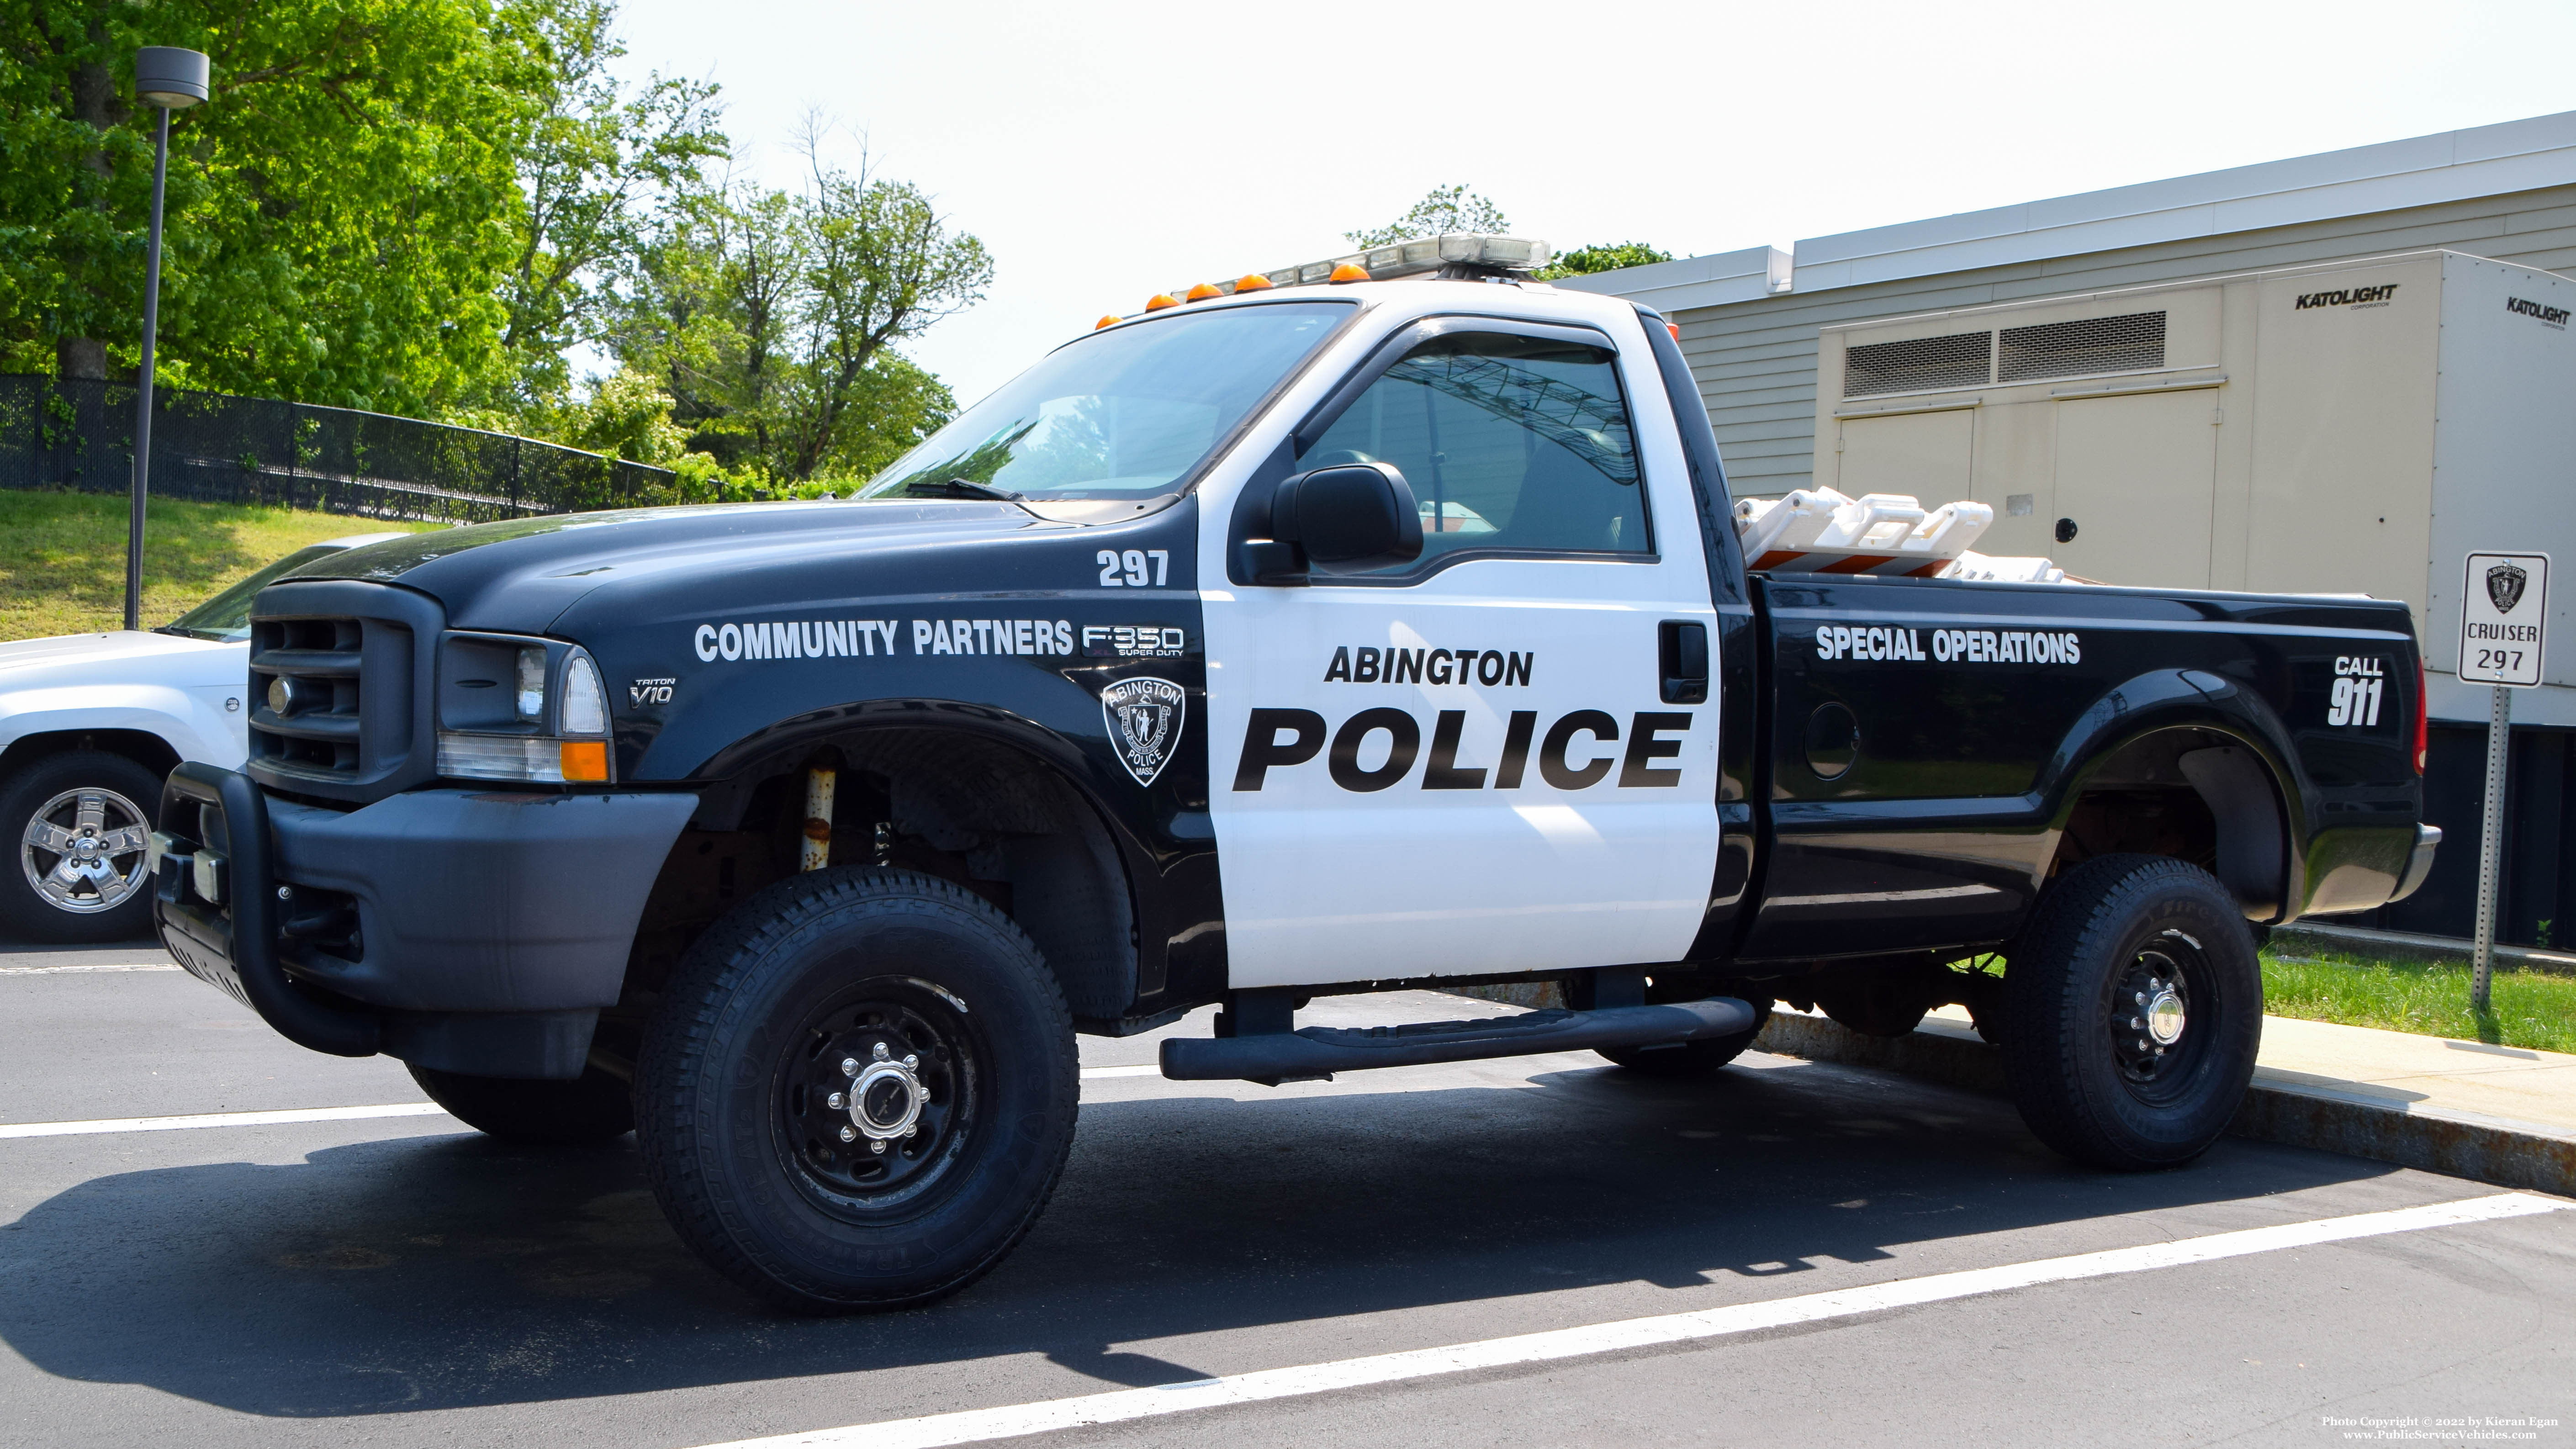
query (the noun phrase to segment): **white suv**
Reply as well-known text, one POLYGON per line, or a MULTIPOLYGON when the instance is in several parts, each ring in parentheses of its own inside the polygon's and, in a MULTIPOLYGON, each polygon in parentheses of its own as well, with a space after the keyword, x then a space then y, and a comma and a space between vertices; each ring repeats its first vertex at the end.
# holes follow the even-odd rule
POLYGON ((237 767, 246 754, 248 615, 259 588, 290 569, 343 549, 406 535, 376 532, 309 545, 275 561, 164 627, 0 643, 0 825, 16 837, 19 871, 0 870, 0 935, 52 943, 136 939, 151 933, 146 851, 164 776, 183 759, 237 767))

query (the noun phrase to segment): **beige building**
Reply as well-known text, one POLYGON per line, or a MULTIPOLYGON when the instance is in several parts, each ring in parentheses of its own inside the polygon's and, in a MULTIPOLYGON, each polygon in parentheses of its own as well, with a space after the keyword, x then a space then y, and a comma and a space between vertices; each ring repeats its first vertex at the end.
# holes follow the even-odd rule
POLYGON ((1736 496, 1775 496, 1808 483, 1815 457, 1819 340, 1825 327, 1905 315, 2440 248, 2576 276, 2576 111, 2568 113, 1800 241, 1790 250, 1764 246, 1578 278, 1558 285, 1630 297, 1674 319, 1714 423, 1736 496))
MULTIPOLYGON (((1982 551, 2048 553, 2074 572, 2115 582, 2270 591, 2363 591, 2414 603, 2433 677, 2434 735, 2426 811, 2460 843, 2476 840, 2487 694, 2445 676, 2455 666, 2458 571, 2467 548, 2539 547, 2576 569, 2576 340, 2566 318, 2576 280, 2576 111, 2288 160, 1611 272, 1558 284, 1632 298, 1676 322, 1739 498, 1774 496, 1810 484, 1992 502, 1999 517, 1982 551)), ((2558 607, 2548 687, 2517 696, 2502 937, 2527 943, 2576 937, 2576 631, 2558 607)), ((2476 869, 2474 847, 2453 846, 2423 891, 2375 924, 2465 935, 2476 869)))

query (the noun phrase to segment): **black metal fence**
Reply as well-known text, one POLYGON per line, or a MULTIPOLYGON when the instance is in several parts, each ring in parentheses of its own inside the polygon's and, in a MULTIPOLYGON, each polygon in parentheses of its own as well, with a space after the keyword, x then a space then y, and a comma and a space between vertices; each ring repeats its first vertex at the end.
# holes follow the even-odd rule
MULTIPOLYGON (((156 389, 149 488, 156 497, 283 506, 386 519, 479 522, 541 514, 682 502, 676 473, 540 441, 374 413, 188 390, 156 389)), ((123 493, 130 487, 136 390, 128 384, 0 374, 0 487, 123 493)))

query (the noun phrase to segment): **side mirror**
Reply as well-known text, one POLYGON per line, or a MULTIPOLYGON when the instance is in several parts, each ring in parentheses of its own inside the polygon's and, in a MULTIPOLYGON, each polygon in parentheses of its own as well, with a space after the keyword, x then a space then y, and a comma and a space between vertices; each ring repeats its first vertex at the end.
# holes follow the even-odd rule
POLYGON ((1292 545, 1296 561, 1323 573, 1354 573, 1412 561, 1420 556, 1424 543, 1420 516, 1414 495, 1399 469, 1384 462, 1331 465, 1292 476, 1277 484, 1271 500, 1271 549, 1254 545, 1264 564, 1262 582, 1293 580, 1279 576, 1294 573, 1278 545, 1292 545))

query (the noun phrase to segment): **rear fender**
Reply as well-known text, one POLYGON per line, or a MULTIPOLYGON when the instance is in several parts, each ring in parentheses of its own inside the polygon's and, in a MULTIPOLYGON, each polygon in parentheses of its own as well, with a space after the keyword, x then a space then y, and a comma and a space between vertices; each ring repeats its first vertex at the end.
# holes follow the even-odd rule
POLYGON ((2249 919, 2264 923, 2281 918, 2292 882, 2302 880, 2320 803, 2296 763, 2290 734, 2271 706, 2254 692, 2205 670, 2157 670, 2123 682, 2103 695, 2070 729, 2053 754, 2042 786, 2052 829, 2064 830, 2079 802, 2107 764, 2127 748, 2160 733, 2184 729, 2224 737, 2225 742, 2185 754, 2177 763, 2211 812, 2218 829, 2217 873, 2239 900, 2249 919))

